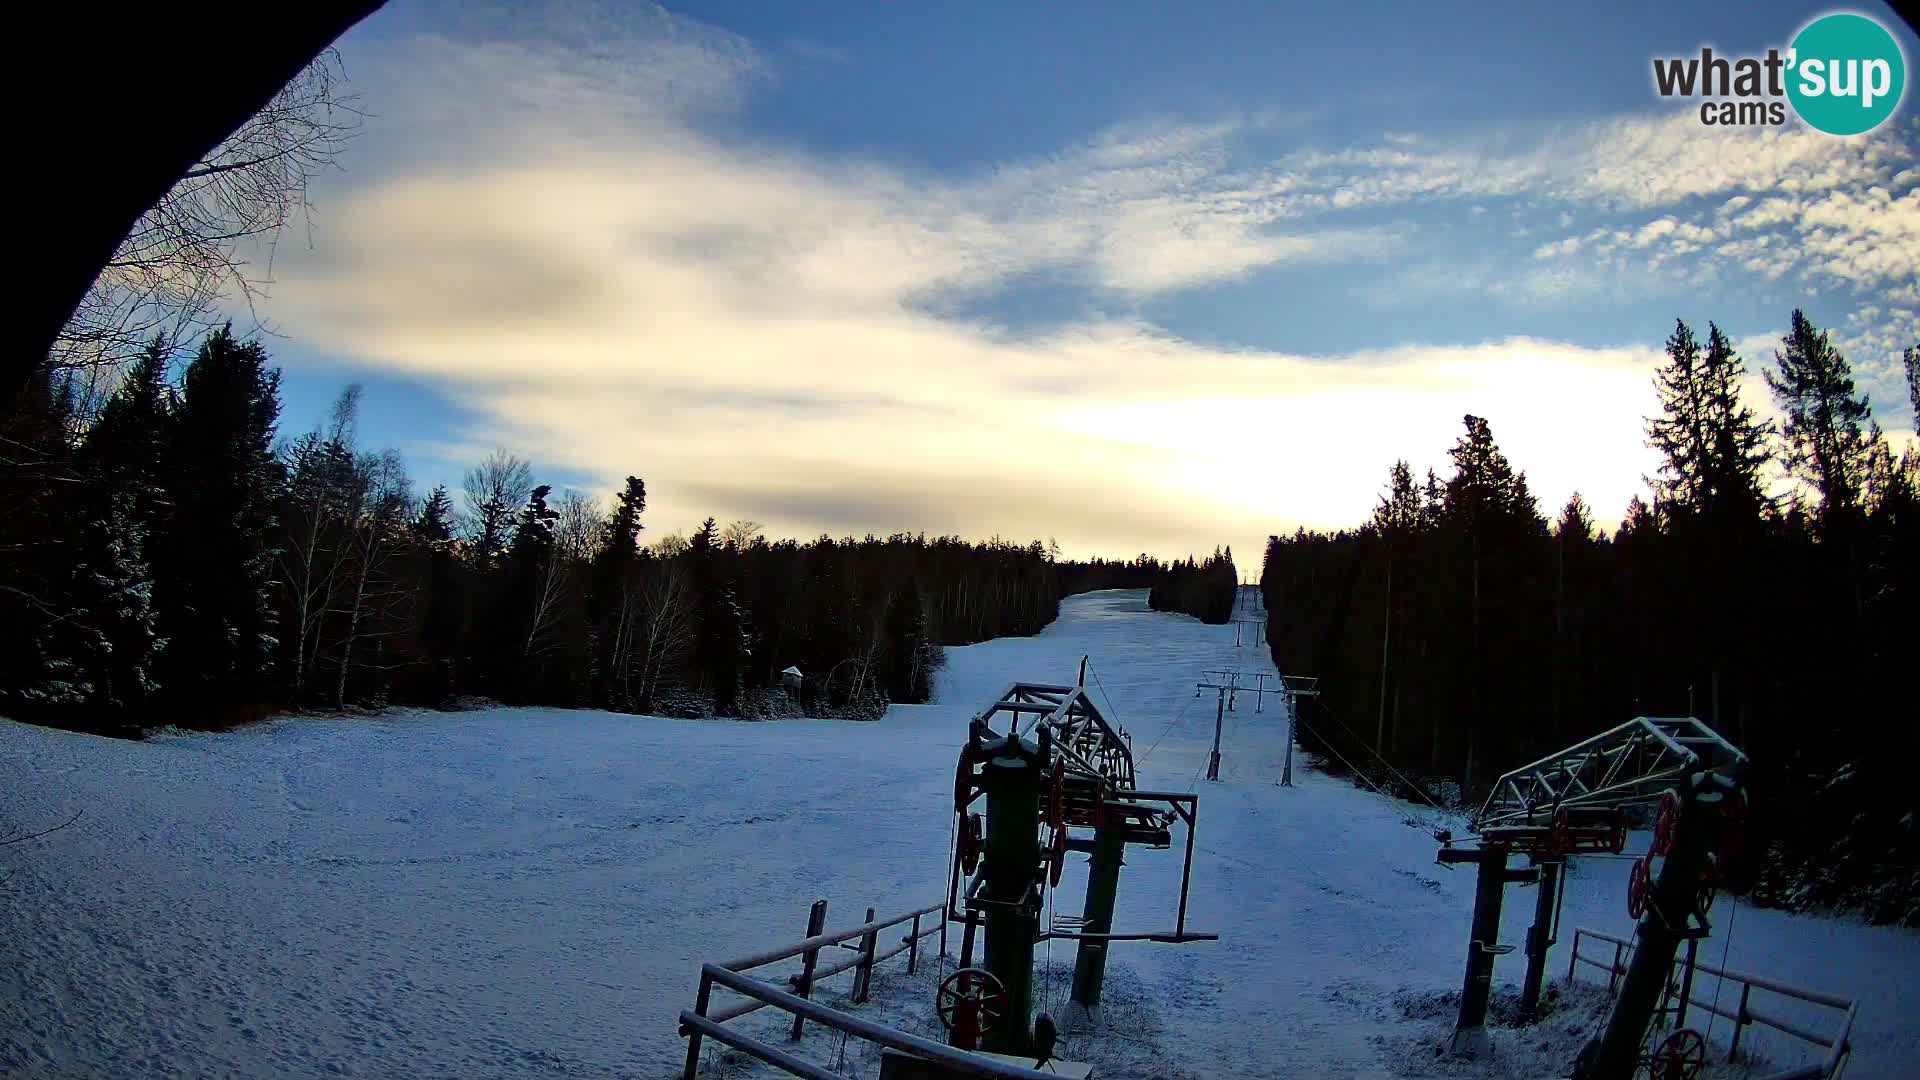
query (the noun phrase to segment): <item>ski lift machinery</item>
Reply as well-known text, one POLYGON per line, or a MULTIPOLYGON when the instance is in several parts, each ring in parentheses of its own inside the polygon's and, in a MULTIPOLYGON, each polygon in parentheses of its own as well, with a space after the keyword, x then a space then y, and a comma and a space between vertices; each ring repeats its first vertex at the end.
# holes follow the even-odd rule
POLYGON ((1690 1062, 1698 1040, 1679 1030, 1649 1056, 1640 1052, 1681 941, 1692 954, 1711 931, 1708 911, 1723 861, 1738 848, 1746 812, 1744 753, 1698 719, 1640 717, 1499 777, 1472 820, 1473 846, 1457 846, 1452 835, 1440 831, 1440 864, 1475 863, 1478 874, 1460 1011, 1452 1043, 1454 1053, 1477 1054, 1486 1050, 1485 1024, 1495 958, 1515 948, 1497 943, 1504 885, 1517 882, 1539 885, 1535 919, 1527 934, 1522 1013, 1531 1016, 1537 1011, 1547 949, 1553 944, 1564 861, 1584 853, 1622 854, 1627 839, 1629 806, 1657 806, 1652 850, 1634 864, 1626 901, 1636 925, 1637 947, 1603 1034, 1582 1051, 1573 1073, 1584 1080, 1626 1080, 1641 1066, 1658 1065, 1657 1077, 1690 1062), (1531 866, 1510 869, 1506 862, 1511 854, 1528 855, 1531 866))
POLYGON ((1034 949, 1038 943, 1057 938, 1078 942, 1069 1008, 1090 1019, 1098 1014, 1108 946, 1115 941, 1187 942, 1218 939, 1218 934, 1190 931, 1186 925, 1198 795, 1139 789, 1129 737, 1112 726, 1084 689, 1086 662, 1083 658, 1079 686, 1013 683, 972 719, 957 765, 954 793, 956 826, 946 915, 964 926, 959 970, 942 982, 937 1005, 953 1046, 1005 1054, 1045 1053, 1054 1022, 1044 1014, 1031 1022, 1034 949), (1120 868, 1128 845, 1169 850, 1176 821, 1186 826, 1179 904, 1172 929, 1115 931, 1111 924, 1120 868), (1041 918, 1049 891, 1058 887, 1069 852, 1089 854, 1088 884, 1081 916, 1041 918))

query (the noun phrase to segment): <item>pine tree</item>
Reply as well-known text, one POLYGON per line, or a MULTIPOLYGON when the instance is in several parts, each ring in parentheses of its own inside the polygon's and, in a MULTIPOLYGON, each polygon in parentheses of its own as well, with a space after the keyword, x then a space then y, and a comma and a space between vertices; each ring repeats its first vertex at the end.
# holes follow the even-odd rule
POLYGON ((458 580, 459 567, 455 554, 453 504, 446 486, 438 484, 422 502, 410 528, 413 547, 424 555, 426 562, 417 605, 420 647, 434 674, 426 692, 430 703, 438 704, 452 697, 459 684, 464 606, 458 580))
POLYGON ((1662 454, 1661 476, 1655 487, 1669 503, 1697 506, 1703 503, 1704 473, 1708 438, 1705 428, 1705 395, 1701 351, 1690 327, 1683 320, 1676 320, 1676 328, 1666 341, 1667 360, 1655 373, 1655 389, 1662 408, 1662 416, 1647 420, 1648 443, 1662 454))
POLYGON ((643 612, 645 601, 640 572, 642 550, 638 538, 643 526, 640 519, 646 504, 645 483, 637 477, 628 476, 623 490, 616 494, 614 509, 606 518, 590 576, 587 616, 594 638, 594 698, 597 703, 613 709, 627 709, 633 705, 629 688, 638 648, 644 639, 643 612))
POLYGON ((71 551, 77 539, 74 516, 62 497, 75 479, 69 430, 72 420, 70 390, 42 366, 12 400, 0 423, 0 542, 7 578, 0 592, 0 684, 8 708, 28 717, 70 715, 94 696, 87 661, 100 646, 91 628, 72 619, 71 551))
POLYGON ((717 710, 726 715, 737 710, 743 678, 750 655, 750 629, 722 560, 726 557, 722 549, 716 521, 710 516, 689 540, 689 556, 695 579, 695 611, 694 666, 712 695, 717 710))
POLYGON ((168 509, 160 476, 175 399, 167 380, 171 359, 162 339, 156 338, 134 362, 118 389, 107 399, 86 438, 86 457, 98 480, 132 495, 134 522, 149 536, 164 523, 168 509))
POLYGON ((1758 418, 1755 412, 1742 401, 1740 386, 1746 369, 1723 331, 1710 321, 1708 345, 1698 374, 1702 390, 1702 413, 1701 510, 1710 517, 1750 522, 1766 503, 1761 476, 1770 459, 1771 426, 1758 418))
POLYGON ((1914 414, 1916 426, 1920 428, 1920 345, 1907 348, 1903 354, 1903 363, 1911 407, 1914 414))
POLYGON ((269 674, 277 645, 271 596, 276 552, 271 542, 274 500, 282 475, 270 449, 279 412, 279 374, 258 342, 239 342, 228 325, 208 336, 183 374, 178 406, 173 412, 164 476, 172 512, 156 560, 160 622, 168 642, 163 656, 170 697, 183 723, 222 722, 219 706, 239 706, 248 712, 269 700, 269 674))
POLYGON ((414 543, 421 548, 430 551, 450 549, 453 537, 453 510, 450 495, 445 484, 435 486, 426 498, 422 500, 419 510, 410 526, 414 543))
POLYGON ((72 601, 77 621, 87 621, 98 636, 88 677, 96 692, 91 705, 106 723, 118 717, 121 727, 136 728, 145 721, 138 711, 160 689, 158 655, 166 643, 159 635, 152 554, 155 530, 163 526, 169 507, 160 476, 173 402, 166 378, 170 357, 157 338, 132 365, 118 389, 106 399, 79 453, 87 485, 77 503, 83 522, 74 570, 72 601))
POLYGON ((645 483, 637 477, 627 476, 623 490, 616 495, 615 509, 607 519, 601 551, 601 558, 617 564, 634 557, 639 549, 638 536, 643 527, 640 518, 646 507, 645 483))
POLYGON ((1798 308, 1793 312, 1783 351, 1776 352, 1777 370, 1765 373, 1766 380, 1784 414, 1785 461, 1792 473, 1813 487, 1821 498, 1820 519, 1828 526, 1857 512, 1873 441, 1861 425, 1871 416, 1867 396, 1856 396, 1851 367, 1824 331, 1819 330, 1798 308))
POLYGON ((889 653, 885 680, 889 699, 894 702, 919 703, 929 699, 931 692, 931 677, 939 662, 939 649, 930 639, 924 607, 917 581, 910 576, 903 586, 895 591, 889 599, 886 621, 889 653))

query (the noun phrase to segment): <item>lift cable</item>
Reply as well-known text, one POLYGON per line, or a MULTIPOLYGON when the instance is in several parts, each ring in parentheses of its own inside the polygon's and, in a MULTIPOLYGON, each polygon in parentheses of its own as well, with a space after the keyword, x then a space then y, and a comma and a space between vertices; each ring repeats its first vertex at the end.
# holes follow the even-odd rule
MULTIPOLYGON (((1322 746, 1333 755, 1355 775, 1376 792, 1391 799, 1392 797, 1371 780, 1366 774, 1355 767, 1343 756, 1325 739, 1321 737, 1322 746)), ((1295 724, 1318 736, 1317 732, 1296 717, 1295 724)))
POLYGON ((1186 702, 1148 748, 1135 762, 1136 770, 1138 770, 1171 730, 1179 725, 1185 713, 1193 701, 1198 699, 1197 694, 1195 698, 1189 698, 1186 702))
POLYGON ((1351 736, 1406 786, 1417 793, 1432 807, 1444 813, 1448 812, 1428 794, 1423 787, 1415 784, 1397 769, 1336 716, 1322 698, 1316 697, 1315 702, 1324 713, 1351 736))
MULTIPOLYGON (((955 887, 954 864, 957 857, 957 829, 961 813, 957 810, 949 819, 949 859, 946 876, 942 883, 942 894, 945 899, 942 914, 943 923, 950 922, 948 915, 953 906, 954 898, 950 891, 955 887)), ((937 965, 939 978, 943 981, 946 975, 947 952, 943 946, 937 965)), ((941 936, 944 943, 947 934, 943 932, 941 936)))
MULTIPOLYGON (((1726 980, 1725 973, 1729 957, 1734 918, 1737 913, 1738 901, 1732 894, 1728 894, 1729 906, 1722 961, 1720 968, 1722 973, 1716 980, 1713 1004, 1708 1010, 1709 1016, 1707 1027, 1703 1037, 1703 1041, 1711 1038, 1721 992, 1726 980)), ((1701 916, 1704 921, 1704 911, 1701 916)))

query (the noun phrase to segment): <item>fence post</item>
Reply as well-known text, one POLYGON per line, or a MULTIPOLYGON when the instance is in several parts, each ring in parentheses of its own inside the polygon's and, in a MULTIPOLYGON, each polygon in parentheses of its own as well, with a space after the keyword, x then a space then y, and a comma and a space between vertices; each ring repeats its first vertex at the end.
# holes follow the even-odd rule
POLYGON ((1576 927, 1570 949, 1569 964, 1567 979, 1567 983, 1570 988, 1573 983, 1575 974, 1575 967, 1579 956, 1578 952, 1581 935, 1580 929, 1576 927))
POLYGON ((1750 1022, 1748 1014, 1748 1003, 1752 985, 1743 982, 1742 989, 1736 1014, 1735 1027, 1731 1040, 1728 1061, 1732 1062, 1737 1058, 1741 1035, 1746 1025, 1750 1022))
MULTIPOLYGON (((865 1003, 868 998, 878 934, 878 930, 870 929, 860 937, 860 959, 855 969, 854 992, 851 1000, 855 1003, 865 1003)), ((863 923, 872 923, 876 917, 876 908, 868 907, 863 923)))
MULTIPOLYGON (((695 1080, 698 1069, 704 1034, 696 1028, 689 1033, 687 1054, 683 1076, 683 1080, 695 1080)), ((702 1017, 706 1016, 710 1001, 712 980, 703 967, 698 989, 694 1012, 702 1017)))
POLYGON ((920 915, 916 914, 912 920, 912 928, 908 948, 908 954, 907 973, 911 975, 915 972, 917 961, 918 942, 920 935, 920 915))
MULTIPOLYGON (((796 994, 802 998, 809 998, 818 957, 818 948, 804 952, 803 968, 795 989, 796 994)), ((806 937, 810 939, 824 932, 827 907, 827 901, 823 899, 815 902, 810 909, 806 937)), ((801 1038, 804 1018, 796 1012, 791 1028, 790 1039, 797 1040, 801 1038)))

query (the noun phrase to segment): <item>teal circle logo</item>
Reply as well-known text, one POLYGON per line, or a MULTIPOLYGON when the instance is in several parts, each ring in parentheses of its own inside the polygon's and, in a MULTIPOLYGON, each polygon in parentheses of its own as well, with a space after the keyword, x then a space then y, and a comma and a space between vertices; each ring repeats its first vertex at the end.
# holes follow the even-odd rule
POLYGON ((1843 13, 1826 15, 1808 24, 1793 40, 1789 54, 1787 94, 1797 114, 1813 128, 1832 135, 1847 136, 1870 132, 1890 117, 1902 99, 1905 85, 1905 60, 1898 43, 1886 29, 1873 20, 1857 14, 1843 13))

